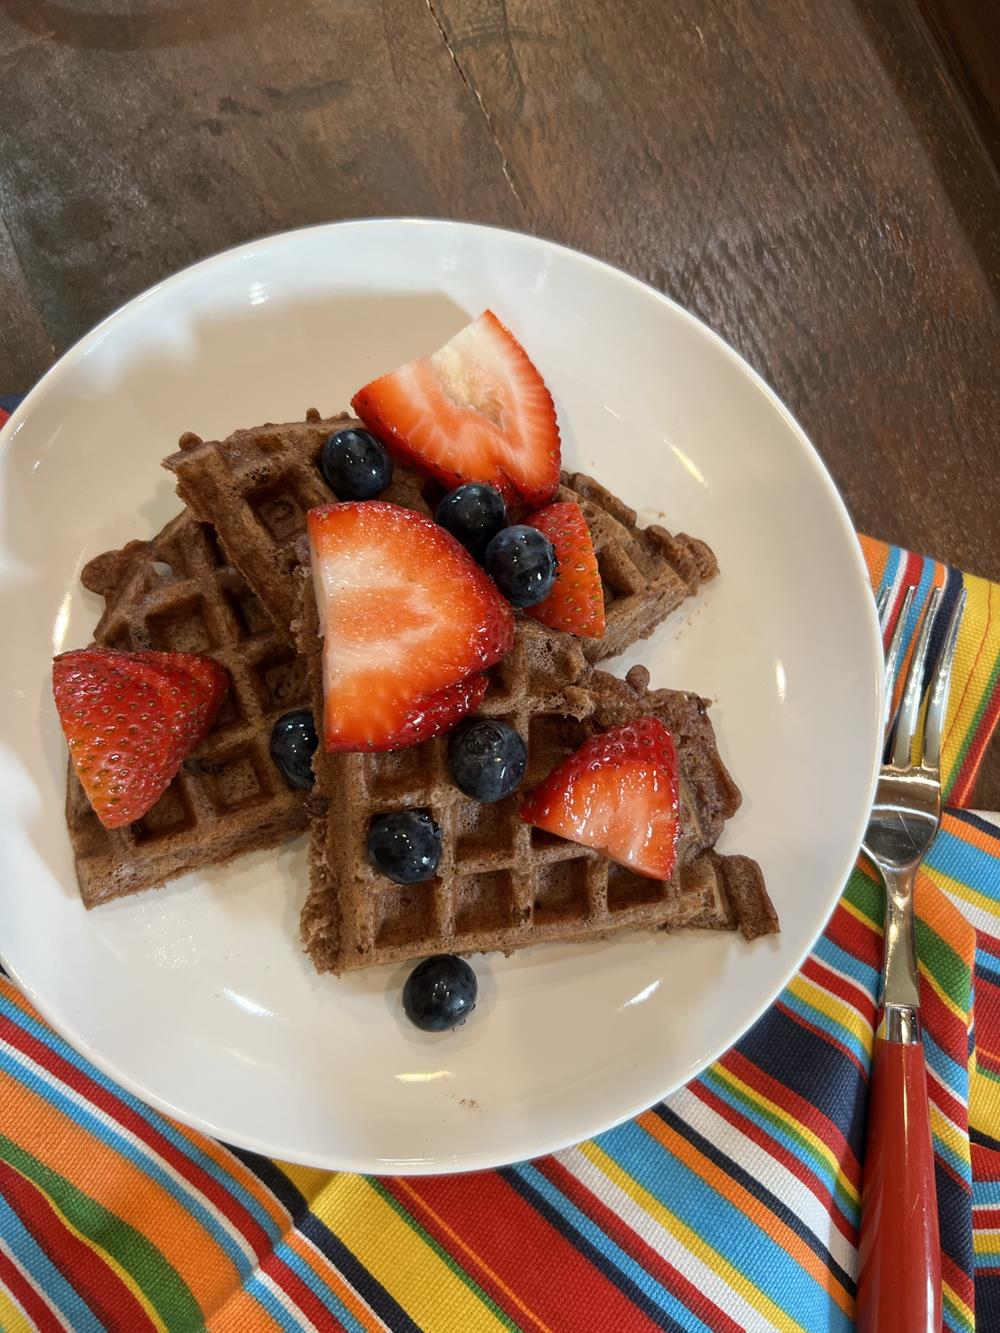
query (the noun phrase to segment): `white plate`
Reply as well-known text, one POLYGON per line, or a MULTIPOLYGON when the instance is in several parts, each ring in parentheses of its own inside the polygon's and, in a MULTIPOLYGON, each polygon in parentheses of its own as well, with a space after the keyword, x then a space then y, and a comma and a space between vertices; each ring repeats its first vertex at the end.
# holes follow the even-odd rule
POLYGON ((331 1168, 412 1173, 476 1168, 534 1156, 582 1139, 646 1108, 726 1049, 775 997, 821 931, 853 862, 873 792, 881 667, 879 635, 861 556, 847 515, 821 462, 788 412, 748 366, 700 323, 644 284, 583 255, 529 237, 469 225, 413 220, 345 223, 276 236, 209 259, 140 296, 85 337, 42 381, 3 432, 0 588, 5 644, 0 669, 5 725, 0 801, 4 885, 0 900, 0 945, 6 965, 44 1014, 85 1055, 148 1102, 206 1132, 271 1155, 331 1168), (154 533, 179 507, 161 460, 186 428, 210 437, 264 421, 295 419, 310 405, 335 413, 367 379, 439 344, 488 305, 521 337, 555 395, 568 464, 591 471, 641 513, 706 538, 718 555, 723 575, 628 658, 651 667, 654 683, 695 689, 710 697, 721 750, 745 795, 719 846, 758 857, 782 921, 781 935, 749 946, 728 934, 632 935, 596 945, 539 947, 512 957, 477 958, 481 1000, 472 1020, 451 1035, 427 1036, 407 1025, 398 1000, 406 968, 379 969, 339 980, 314 974, 296 943, 306 869, 303 841, 87 914, 80 905, 62 816, 65 751, 49 688, 51 654, 87 642, 100 606, 77 582, 82 563, 98 552, 154 533))

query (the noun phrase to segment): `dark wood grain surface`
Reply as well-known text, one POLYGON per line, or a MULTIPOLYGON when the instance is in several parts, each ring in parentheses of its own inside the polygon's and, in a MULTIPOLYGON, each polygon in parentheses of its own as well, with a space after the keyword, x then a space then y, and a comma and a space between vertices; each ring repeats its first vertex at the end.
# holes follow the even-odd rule
POLYGON ((918 0, 932 36, 940 48, 949 71, 956 82, 967 105, 976 129, 996 164, 1000 167, 1000 3, 996 0, 918 0))
MULTIPOLYGON (((190 261, 259 234, 322 220, 399 213, 467 218, 525 229, 582 247, 643 277, 696 312, 743 353, 789 403, 827 460, 859 527, 1000 579, 1000 181, 975 111, 919 0, 641 0, 618 6, 595 0, 187 0, 0 0, 0 392, 26 389, 63 349, 120 302, 190 261)), ((979 799, 1000 808, 1000 753, 993 747, 979 799)))

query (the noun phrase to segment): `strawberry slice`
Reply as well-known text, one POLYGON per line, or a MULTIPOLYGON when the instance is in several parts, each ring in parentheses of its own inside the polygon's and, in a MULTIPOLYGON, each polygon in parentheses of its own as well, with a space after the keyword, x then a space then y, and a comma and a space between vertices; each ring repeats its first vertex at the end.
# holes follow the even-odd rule
POLYGON ((382 501, 333 504, 310 510, 307 519, 319 619, 325 641, 323 653, 325 745, 328 750, 385 750, 402 748, 449 729, 481 701, 487 683, 482 670, 500 660, 513 646, 513 617, 509 605, 457 540, 424 515, 382 501))
POLYGON ((549 832, 600 851, 639 874, 657 879, 669 879, 675 867, 680 817, 677 755, 672 735, 658 718, 648 717, 610 729, 585 742, 529 794, 521 809, 522 819, 549 832))
POLYGON ((420 701, 410 709, 403 724, 393 738, 392 748, 405 748, 450 730, 464 717, 479 706, 485 694, 488 680, 484 673, 476 673, 420 701))
POLYGON ((574 502, 559 502, 546 507, 525 519, 525 523, 541 531, 555 547, 558 564, 556 580, 550 595, 542 602, 527 609, 526 613, 549 627, 583 637, 602 637, 605 629, 605 612, 601 579, 590 533, 582 509, 574 502))
POLYGON ((355 394, 352 404, 359 417, 378 435, 400 462, 422 467, 449 489, 470 481, 487 482, 499 488, 508 504, 519 499, 536 508, 551 499, 560 481, 560 438, 553 401, 541 377, 520 344, 489 309, 432 355, 420 358, 369 383, 355 394))
POLYGON ((187 755, 204 739, 215 720, 230 681, 226 670, 211 659, 189 654, 148 651, 126 652, 103 647, 65 652, 53 660, 53 689, 56 706, 77 775, 100 821, 110 829, 136 821, 156 803, 174 777, 187 755))

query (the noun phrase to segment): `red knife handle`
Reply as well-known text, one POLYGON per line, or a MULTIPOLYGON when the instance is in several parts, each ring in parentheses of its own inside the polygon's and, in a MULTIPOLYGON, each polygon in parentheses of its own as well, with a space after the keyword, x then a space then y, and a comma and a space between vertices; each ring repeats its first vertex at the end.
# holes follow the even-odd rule
POLYGON ((873 1054, 861 1218, 857 1320, 858 1333, 938 1333, 941 1328, 941 1265, 934 1165, 923 1044, 888 1041, 878 1035, 873 1054))

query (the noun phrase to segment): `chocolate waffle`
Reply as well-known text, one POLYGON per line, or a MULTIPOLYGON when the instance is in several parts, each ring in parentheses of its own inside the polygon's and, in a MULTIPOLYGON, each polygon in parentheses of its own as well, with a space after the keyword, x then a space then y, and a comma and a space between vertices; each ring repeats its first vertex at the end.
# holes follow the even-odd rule
MULTIPOLYGON (((296 543, 304 532, 307 509, 336 498, 325 483, 316 464, 324 441, 334 430, 362 424, 346 415, 323 419, 311 408, 305 421, 240 430, 221 441, 204 441, 190 432, 181 437, 179 450, 163 462, 175 474, 178 493, 199 519, 213 524, 233 562, 244 574, 280 630, 287 630, 295 596, 293 577, 296 543)), ((675 537, 659 526, 638 527, 635 513, 593 480, 580 474, 564 474, 558 499, 578 501, 583 510, 595 545, 606 605, 606 633, 602 638, 583 640, 585 655, 592 662, 619 652, 638 639, 648 636, 660 621, 718 571, 714 555, 705 543, 682 534, 675 537)), ((396 464, 392 483, 381 499, 430 514, 444 491, 413 469, 396 464)))
POLYGON ((605 603, 605 631, 603 637, 581 639, 587 661, 595 662, 620 653, 636 641, 648 637, 658 625, 688 597, 719 572, 713 551, 702 541, 682 533, 675 536, 659 525, 638 526, 636 513, 592 478, 580 473, 565 475, 556 499, 575 501, 581 506, 596 553, 605 603))
POLYGON ((66 811, 81 893, 87 908, 161 884, 189 871, 229 860, 245 852, 275 845, 307 824, 302 792, 290 789, 268 755, 272 724, 286 711, 309 705, 303 665, 275 628, 258 599, 224 556, 211 530, 183 511, 149 542, 134 542, 89 561, 82 574, 83 585, 105 598, 106 608, 93 634, 97 645, 126 650, 150 649, 207 653, 227 668, 232 683, 212 732, 189 757, 165 793, 143 818, 120 829, 106 830, 93 811, 70 763, 66 811))
MULTIPOLYGON (((518 794, 494 804, 480 804, 462 794, 451 780, 447 763, 447 736, 389 753, 315 753, 316 786, 312 803, 309 894, 302 914, 302 939, 318 971, 340 972, 442 952, 510 951, 543 941, 600 938, 625 929, 740 928, 747 938, 778 929, 758 866, 746 857, 720 857, 712 849, 723 824, 739 805, 740 795, 720 760, 704 702, 693 695, 647 690, 648 675, 636 667, 624 682, 589 668, 580 642, 529 621, 520 621, 511 655, 491 670, 488 691, 478 713, 504 719, 528 741, 528 767, 523 787, 531 787, 595 731, 650 712, 661 716, 676 736, 681 772, 682 829, 676 874, 665 883, 638 876, 591 850, 530 827, 520 819, 518 794), (443 854, 436 878, 423 884, 399 886, 377 873, 367 861, 367 833, 372 816, 404 808, 427 809, 442 829, 443 854)), ((321 652, 312 580, 304 566, 299 575, 298 640, 309 667, 315 717, 323 717, 321 652)))

